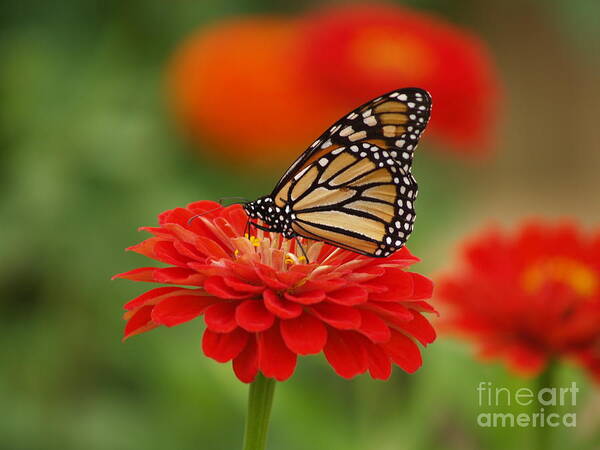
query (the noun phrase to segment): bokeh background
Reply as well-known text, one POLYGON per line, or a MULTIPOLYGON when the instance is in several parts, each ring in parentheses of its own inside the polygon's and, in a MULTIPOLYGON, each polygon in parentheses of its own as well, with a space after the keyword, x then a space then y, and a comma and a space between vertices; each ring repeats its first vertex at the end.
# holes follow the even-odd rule
MULTIPOLYGON (((260 0, 192 1, 4 1, 0 18, 0 218, 0 450, 209 449, 240 448, 247 391, 227 367, 202 357, 200 348, 201 320, 169 330, 160 329, 122 344, 121 305, 145 288, 125 281, 109 282, 112 275, 147 263, 143 257, 122 251, 143 238, 135 228, 154 224, 159 212, 197 200, 239 195, 251 198, 269 192, 284 167, 304 147, 260 151, 260 133, 252 137, 256 148, 249 151, 237 114, 253 112, 233 104, 228 145, 198 136, 177 110, 181 86, 174 86, 173 58, 189 36, 231 20, 275 14, 294 21, 323 2, 260 0)), ((461 1, 411 0, 401 4, 438 18, 476 35, 486 48, 498 87, 493 141, 485 152, 460 152, 440 139, 424 139, 413 169, 421 186, 418 223, 408 247, 423 260, 417 271, 431 276, 453 265, 458 240, 491 221, 510 225, 524 217, 573 217, 588 227, 600 223, 600 143, 597 120, 600 115, 600 88, 597 77, 600 60, 599 3, 592 0, 461 1)), ((527 448, 536 437, 532 429, 477 428, 477 386, 480 380, 511 387, 529 386, 529 381, 513 377, 499 364, 483 365, 473 359, 470 347, 443 335, 424 352, 424 367, 411 377, 396 370, 390 382, 382 383, 363 377, 348 381, 336 377, 320 356, 302 358, 295 377, 277 388, 270 442, 272 449, 486 449, 527 448)), ((577 429, 560 429, 555 435, 555 448, 599 448, 600 394, 578 368, 561 367, 560 381, 580 383, 577 429)), ((313 113, 322 130, 337 118, 340 106, 293 114, 294 120, 313 113)), ((351 107, 369 98, 349 99, 351 107)), ((340 11, 351 5, 335 2, 340 11)))

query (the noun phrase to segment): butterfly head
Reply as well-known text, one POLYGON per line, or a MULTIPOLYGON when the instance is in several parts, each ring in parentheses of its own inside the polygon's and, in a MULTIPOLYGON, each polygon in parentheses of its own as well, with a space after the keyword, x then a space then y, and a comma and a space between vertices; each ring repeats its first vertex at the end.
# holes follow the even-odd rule
POLYGON ((262 220, 268 228, 272 231, 286 234, 291 228, 291 223, 289 215, 289 212, 277 206, 271 196, 263 196, 252 202, 245 203, 243 207, 247 215, 251 218, 262 220))

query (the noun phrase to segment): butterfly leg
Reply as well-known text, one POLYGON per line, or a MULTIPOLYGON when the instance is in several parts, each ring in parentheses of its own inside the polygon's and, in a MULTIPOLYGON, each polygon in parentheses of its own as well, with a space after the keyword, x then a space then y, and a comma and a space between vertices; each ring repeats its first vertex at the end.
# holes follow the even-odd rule
POLYGON ((244 233, 244 237, 249 238, 250 236, 250 227, 251 221, 249 218, 245 227, 244 233))
POLYGON ((249 227, 250 225, 256 228, 260 229, 264 231, 270 232, 274 232, 272 229, 258 224, 254 222, 249 221, 249 227))
POLYGON ((294 236, 294 241, 295 239, 296 244, 300 249, 305 259, 307 264, 311 263, 310 262, 307 254, 298 237, 299 236, 294 236))

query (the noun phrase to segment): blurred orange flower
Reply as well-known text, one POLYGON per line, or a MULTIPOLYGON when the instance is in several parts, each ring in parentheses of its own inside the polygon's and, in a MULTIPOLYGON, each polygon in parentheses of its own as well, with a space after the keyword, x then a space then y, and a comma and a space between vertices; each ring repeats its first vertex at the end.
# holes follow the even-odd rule
POLYGON ((305 21, 303 58, 306 66, 306 74, 311 75, 316 86, 324 92, 335 95, 350 108, 382 93, 403 86, 417 86, 427 90, 433 95, 434 109, 429 129, 432 136, 436 137, 443 148, 465 154, 481 154, 489 150, 492 143, 498 107, 499 83, 489 54, 481 40, 465 30, 428 14, 397 6, 364 4, 351 6, 335 6, 316 13, 305 21))
POLYGON ((538 375, 552 359, 566 358, 575 361, 589 370, 592 375, 600 382, 600 229, 588 235, 575 224, 555 224, 534 222, 522 225, 514 235, 495 229, 488 230, 473 239, 465 249, 463 256, 464 268, 439 279, 437 292, 439 301, 449 309, 443 312, 450 329, 475 341, 482 357, 503 359, 516 372, 525 375, 538 375))
POLYGON ((173 110, 183 128, 199 142, 217 151, 226 159, 240 164, 256 163, 263 166, 290 160, 340 117, 362 103, 383 93, 397 88, 415 86, 430 90, 435 101, 431 125, 432 136, 437 137, 441 147, 460 154, 483 154, 490 148, 498 105, 499 85, 493 65, 482 42, 470 33, 427 14, 390 5, 365 4, 329 7, 292 20, 274 16, 251 17, 222 22, 200 30, 185 41, 175 53, 168 72, 169 95, 173 110))
POLYGON ((228 21, 201 30, 183 43, 176 53, 170 67, 169 80, 170 96, 174 112, 185 128, 196 138, 217 150, 228 159, 242 164, 250 162, 285 162, 302 151, 316 136, 320 135, 331 117, 330 106, 308 89, 303 76, 295 66, 298 31, 297 22, 267 16, 228 21))

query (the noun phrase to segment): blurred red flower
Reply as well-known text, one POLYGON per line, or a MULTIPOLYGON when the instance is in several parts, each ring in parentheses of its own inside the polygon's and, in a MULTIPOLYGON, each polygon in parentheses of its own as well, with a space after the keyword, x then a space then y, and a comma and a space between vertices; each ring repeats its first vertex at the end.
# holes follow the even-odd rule
POLYGON ((246 238, 242 235, 248 218, 239 205, 208 212, 219 206, 213 202, 203 201, 161 213, 158 227, 144 227, 154 236, 129 249, 169 265, 163 268, 144 267, 114 276, 123 279, 177 285, 154 288, 127 303, 125 338, 165 325, 171 327, 203 315, 206 325, 202 345, 205 355, 219 362, 233 361, 233 371, 242 382, 251 382, 259 371, 268 377, 283 381, 294 373, 297 356, 323 352, 329 363, 340 376, 349 378, 368 370, 373 378, 386 379, 390 376, 392 363, 411 373, 421 366, 421 355, 416 340, 425 346, 435 340, 435 331, 422 313, 435 311, 425 300, 432 296, 432 284, 429 279, 404 269, 419 260, 404 248, 388 258, 370 258, 313 241, 302 241, 311 263, 302 262, 293 242, 260 231, 259 237, 246 238), (188 223, 191 216, 205 214, 188 223))
POLYGON ((312 75, 313 83, 324 92, 335 96, 345 104, 344 109, 348 109, 390 90, 405 86, 417 86, 429 90, 434 100, 434 109, 429 127, 432 136, 437 137, 442 146, 459 153, 474 154, 486 153, 492 143, 498 107, 499 83, 488 51, 482 41, 473 34, 430 14, 392 5, 359 4, 330 7, 316 13, 304 21, 303 58, 308 76, 312 75))
POLYGON ((449 329, 476 341, 483 358, 502 358, 514 372, 524 375, 535 375, 541 372, 551 359, 564 358, 574 360, 587 368, 600 382, 600 230, 589 236, 574 223, 552 224, 540 222, 522 224, 514 236, 497 229, 490 229, 477 236, 467 245, 463 254, 464 267, 453 274, 440 278, 437 292, 440 300, 447 308, 444 312, 449 329))
POLYGON ((471 33, 425 13, 390 5, 363 4, 329 7, 292 20, 271 16, 250 17, 222 22, 200 30, 186 40, 175 53, 168 71, 169 99, 176 117, 184 129, 208 148, 216 148, 221 156, 240 165, 251 163, 266 165, 282 162, 299 153, 335 121, 362 103, 393 89, 412 86, 425 88, 433 94, 434 108, 430 129, 443 148, 462 154, 483 154, 492 144, 498 106, 499 86, 495 70, 484 44, 471 33))
POLYGON ((287 161, 298 154, 323 131, 332 117, 330 105, 311 91, 295 65, 298 31, 297 22, 276 17, 262 16, 223 22, 200 30, 185 41, 176 52, 169 68, 168 79, 169 95, 172 108, 184 129, 208 148, 216 148, 221 156, 242 166, 252 163, 266 165, 287 161))

